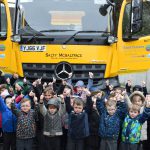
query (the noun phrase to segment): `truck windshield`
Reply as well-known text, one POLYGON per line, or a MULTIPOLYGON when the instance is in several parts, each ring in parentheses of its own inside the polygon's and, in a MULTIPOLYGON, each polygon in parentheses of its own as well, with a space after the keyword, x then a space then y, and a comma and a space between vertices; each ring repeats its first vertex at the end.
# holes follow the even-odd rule
MULTIPOLYGON (((108 32, 110 33, 113 29, 112 12, 112 8, 111 6, 107 7, 107 13, 106 15, 102 15, 99 11, 100 7, 108 2, 105 1, 107 0, 19 0, 18 6, 22 11, 24 20, 24 24, 22 24, 21 30, 27 27, 27 26, 32 29, 36 31, 42 31, 42 34, 49 34, 52 32, 60 32, 60 34, 64 34, 67 33, 66 31, 95 31, 108 32)), ((20 29, 17 29, 19 34, 20 29)))
POLYGON ((11 20, 12 30, 13 32, 13 28, 14 24, 13 25, 14 21, 14 17, 15 7, 15 3, 9 2, 8 1, 8 5, 10 10, 11 20))

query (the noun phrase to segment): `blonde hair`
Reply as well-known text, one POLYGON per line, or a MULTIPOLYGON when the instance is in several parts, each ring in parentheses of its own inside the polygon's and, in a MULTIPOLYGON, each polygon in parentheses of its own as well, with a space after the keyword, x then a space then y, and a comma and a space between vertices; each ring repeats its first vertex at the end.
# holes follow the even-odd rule
POLYGON ((23 98, 20 103, 21 104, 27 102, 29 102, 31 106, 31 102, 29 99, 25 98, 23 98))
POLYGON ((111 93, 108 97, 107 100, 108 98, 108 101, 112 100, 110 101, 115 101, 116 97, 115 99, 115 93, 111 93))
POLYGON ((140 111, 141 107, 140 106, 135 104, 131 104, 129 107, 129 111, 132 111, 130 110, 135 111, 141 112, 140 111))
POLYGON ((113 100, 107 100, 105 103, 106 107, 116 106, 114 107, 116 107, 117 102, 113 100))
POLYGON ((4 90, 5 89, 7 89, 7 85, 5 84, 1 84, 0 87, 0 92, 4 90))
POLYGON ((50 94, 54 96, 56 94, 51 87, 46 87, 43 92, 45 96, 46 93, 50 94))
POLYGON ((76 103, 76 105, 83 106, 84 108, 84 103, 82 99, 80 98, 75 98, 73 102, 73 107, 76 103))
POLYGON ((122 92, 126 89, 123 87, 117 87, 113 90, 117 91, 115 90, 120 90, 122 92))

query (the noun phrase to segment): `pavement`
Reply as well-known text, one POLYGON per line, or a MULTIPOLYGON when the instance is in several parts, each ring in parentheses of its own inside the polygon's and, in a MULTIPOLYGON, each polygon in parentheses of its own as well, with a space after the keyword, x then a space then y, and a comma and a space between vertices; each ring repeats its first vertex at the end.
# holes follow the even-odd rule
POLYGON ((3 150, 2 145, 2 143, 0 143, 0 150, 3 150))
MULTIPOLYGON (((145 150, 150 150, 150 143, 148 142, 146 147, 145 150)), ((0 150, 4 150, 3 149, 2 145, 4 144, 0 143, 0 150)), ((33 150, 37 150, 37 146, 36 148, 34 145, 33 150)))

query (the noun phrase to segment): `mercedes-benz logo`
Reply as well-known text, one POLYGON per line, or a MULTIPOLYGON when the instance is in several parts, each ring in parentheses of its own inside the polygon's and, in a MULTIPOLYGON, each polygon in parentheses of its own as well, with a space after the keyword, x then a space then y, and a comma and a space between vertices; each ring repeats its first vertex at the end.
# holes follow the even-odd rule
POLYGON ((70 64, 65 62, 62 62, 58 64, 55 69, 55 74, 57 78, 62 79, 64 80, 69 78, 70 76, 71 74, 72 76, 73 70, 70 64))

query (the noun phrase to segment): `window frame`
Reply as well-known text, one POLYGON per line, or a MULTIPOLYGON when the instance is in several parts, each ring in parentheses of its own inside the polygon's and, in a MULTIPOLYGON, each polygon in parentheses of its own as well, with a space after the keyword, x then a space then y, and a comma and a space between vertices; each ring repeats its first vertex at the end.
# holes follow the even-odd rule
POLYGON ((6 29, 6 32, 5 35, 2 35, 0 34, 0 40, 6 40, 7 39, 7 34, 8 34, 8 21, 7 21, 7 11, 6 11, 6 5, 4 3, 0 2, 0 21, 1 23, 0 23, 0 33, 5 32, 3 31, 4 28, 6 29), (2 21, 3 18, 2 18, 2 5, 4 7, 4 14, 5 16, 4 17, 5 17, 5 23, 4 23, 4 26, 3 26, 3 24, 2 24, 3 21, 2 21), (4 28, 3 27, 4 27, 4 28))
POLYGON ((131 4, 129 3, 126 4, 124 11, 123 19, 122 24, 122 38, 125 42, 133 39, 138 39, 142 37, 150 36, 150 29, 149 27, 149 32, 143 33, 147 30, 143 30, 145 29, 145 25, 149 24, 144 22, 146 20, 150 20, 145 18, 148 18, 144 16, 146 16, 145 14, 145 10, 149 10, 148 8, 146 9, 146 2, 143 2, 143 8, 142 19, 143 23, 142 28, 139 32, 135 33, 132 33, 130 32, 131 28, 131 9, 130 10, 128 13, 128 15, 129 15, 127 24, 129 24, 128 30, 127 30, 123 27, 126 27, 126 24, 124 24, 125 17, 125 13, 127 8, 127 5, 130 5, 130 9, 131 7, 131 4))

